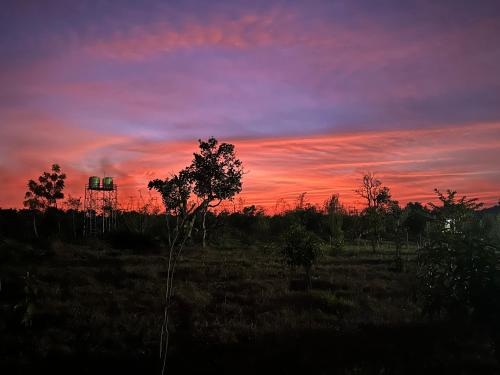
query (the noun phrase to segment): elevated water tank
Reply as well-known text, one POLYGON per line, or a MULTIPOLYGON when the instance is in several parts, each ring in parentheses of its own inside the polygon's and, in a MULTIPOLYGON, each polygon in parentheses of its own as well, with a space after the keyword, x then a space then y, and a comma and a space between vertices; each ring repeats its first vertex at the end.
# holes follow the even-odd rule
POLYGON ((100 187, 100 178, 96 176, 92 176, 90 177, 89 178, 89 189, 99 189, 100 187))
POLYGON ((104 177, 102 181, 102 188, 105 190, 113 190, 113 178, 111 177, 104 177))

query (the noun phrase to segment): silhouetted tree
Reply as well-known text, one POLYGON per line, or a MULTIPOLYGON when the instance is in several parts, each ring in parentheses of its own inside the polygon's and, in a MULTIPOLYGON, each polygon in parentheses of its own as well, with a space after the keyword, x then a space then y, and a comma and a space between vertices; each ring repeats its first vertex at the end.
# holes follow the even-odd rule
POLYGON ((161 330, 160 345, 160 358, 162 361, 162 375, 166 372, 167 355, 169 343, 169 315, 173 290, 173 284, 176 264, 187 240, 190 237, 196 216, 196 212, 201 207, 189 202, 192 189, 191 178, 189 169, 183 169, 178 174, 164 180, 156 179, 149 182, 148 188, 156 190, 161 194, 167 217, 169 248, 167 268, 167 280, 165 294, 164 316, 161 330), (169 216, 173 216, 175 220, 175 224, 174 228, 170 228, 169 224, 169 216))
POLYGON ((391 204, 391 198, 390 189, 382 185, 381 181, 375 177, 373 173, 369 172, 362 176, 362 185, 355 192, 364 199, 366 199, 367 207, 363 210, 362 215, 366 228, 366 232, 370 241, 373 253, 374 251, 375 253, 380 236, 384 229, 384 216, 388 208, 391 204))
POLYGON ((202 215, 203 247, 206 247, 206 215, 209 208, 217 207, 224 200, 231 199, 240 192, 242 187, 241 180, 243 173, 242 164, 240 160, 236 158, 234 145, 226 143, 219 144, 215 138, 211 137, 206 141, 199 140, 200 153, 194 153, 194 159, 189 169, 189 173, 191 180, 194 184, 193 192, 201 200, 200 213, 202 215))
POLYGON ((28 190, 25 194, 24 203, 23 201, 24 207, 28 208, 33 211, 33 225, 35 236, 38 237, 38 233, 36 223, 36 211, 40 210, 44 210, 49 207, 53 207, 57 208, 57 201, 64 198, 63 191, 65 184, 66 175, 61 172, 61 167, 57 164, 53 164, 51 168, 51 172, 45 172, 40 176, 38 177, 38 181, 32 180, 28 180, 28 190))
POLYGON ((191 182, 191 177, 188 168, 182 170, 177 174, 170 177, 164 180, 156 179, 149 182, 148 189, 153 189, 157 191, 161 194, 162 200, 165 208, 168 239, 169 247, 175 246, 174 238, 179 238, 180 232, 183 227, 188 221, 189 216, 195 211, 195 205, 188 203, 192 191, 191 182), (170 225, 170 217, 174 217, 175 223, 174 229, 170 225))
POLYGON ((386 191, 387 188, 381 186, 382 184, 380 180, 376 178, 375 174, 371 172, 366 172, 362 177, 362 185, 357 189, 355 191, 359 196, 365 199, 368 207, 376 207, 380 201, 384 199, 388 191, 386 191))
POLYGON ((187 240, 191 235, 196 218, 198 214, 202 214, 203 236, 203 246, 205 246, 206 236, 206 229, 205 222, 208 209, 218 206, 223 200, 231 198, 241 191, 241 178, 243 173, 240 160, 235 157, 234 146, 226 143, 219 144, 215 138, 210 138, 207 142, 199 140, 200 153, 194 153, 194 158, 191 165, 170 178, 164 180, 156 179, 149 182, 148 188, 156 190, 161 194, 167 217, 167 227, 169 235, 169 252, 167 270, 167 282, 165 294, 164 318, 162 326, 160 345, 160 357, 162 361, 162 373, 166 372, 166 363, 169 339, 169 311, 173 290, 173 284, 176 264, 187 240), (169 216, 174 217, 175 223, 173 230, 169 224, 169 216), (192 192, 199 198, 197 202, 190 201, 192 192))
MULTIPOLYGON (((64 198, 63 192, 66 176, 61 170, 60 166, 57 164, 53 164, 51 168, 51 172, 45 172, 38 178, 38 182, 34 180, 28 180, 28 190, 25 195, 25 201, 29 201, 31 199, 36 199, 40 202, 36 203, 44 208, 49 207, 57 207, 57 201, 64 198)), ((28 202, 27 207, 31 204, 28 202)))

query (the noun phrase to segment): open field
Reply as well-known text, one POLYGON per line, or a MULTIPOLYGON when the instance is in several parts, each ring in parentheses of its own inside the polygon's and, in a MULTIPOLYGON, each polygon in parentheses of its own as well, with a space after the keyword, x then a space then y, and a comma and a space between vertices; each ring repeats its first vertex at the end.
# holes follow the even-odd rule
MULTIPOLYGON (((403 250, 404 271, 398 272, 394 262, 394 250, 389 247, 374 253, 366 247, 350 245, 335 255, 326 249, 313 271, 312 291, 305 291, 301 271, 291 274, 280 258, 275 244, 246 246, 236 243, 219 248, 188 248, 177 267, 169 364, 176 373, 306 373, 376 374, 409 373, 495 373, 499 370, 493 338, 479 327, 454 327, 452 323, 430 322, 423 318, 417 303, 414 249, 403 250)), ((19 373, 49 372, 54 373, 152 373, 158 370, 159 333, 163 311, 164 258, 161 250, 116 250, 100 240, 87 245, 71 245, 56 241, 45 252, 11 240, 5 240, 0 249, 1 313, 5 318, 0 321, 1 346, 0 363, 4 369, 18 369, 19 373), (22 323, 29 307, 28 322, 22 323), (24 280, 26 272, 30 273, 29 283, 24 280)))

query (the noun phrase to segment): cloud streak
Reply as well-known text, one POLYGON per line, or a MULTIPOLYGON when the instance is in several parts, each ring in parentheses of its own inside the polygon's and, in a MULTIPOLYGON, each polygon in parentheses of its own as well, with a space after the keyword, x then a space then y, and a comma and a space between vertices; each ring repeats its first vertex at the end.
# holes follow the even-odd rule
MULTIPOLYGON (((235 144, 238 155, 244 163, 246 171, 242 196, 247 204, 258 204, 272 212, 278 199, 282 198, 291 203, 302 192, 307 192, 311 202, 319 204, 333 193, 339 193, 346 204, 358 206, 362 203, 353 191, 359 184, 361 173, 373 170, 393 192, 394 197, 404 203, 414 200, 426 202, 431 199, 433 188, 455 189, 464 194, 477 197, 489 204, 495 203, 500 195, 500 176, 494 156, 500 152, 500 122, 462 126, 414 130, 399 130, 367 133, 325 134, 319 136, 296 138, 224 139, 235 144)), ((99 136, 99 140, 89 141, 94 135, 87 132, 73 131, 72 136, 66 138, 68 150, 61 154, 58 150, 58 140, 48 138, 38 146, 30 144, 29 151, 10 149, 10 159, 19 163, 0 166, 8 181, 0 205, 20 207, 25 182, 54 162, 59 162, 68 172, 68 192, 75 196, 82 196, 84 183, 89 175, 106 173, 114 176, 120 187, 120 201, 124 206, 129 196, 137 196, 139 190, 145 191, 149 179, 166 177, 189 164, 196 147, 196 140, 169 142, 147 140, 129 137, 99 136), (77 146, 81 137, 88 137, 85 147, 77 146), (27 169, 20 171, 17 165, 30 165, 27 169), (45 148, 54 152, 44 153, 45 148)), ((51 127, 41 122, 42 131, 57 129, 57 125, 51 127)), ((24 139, 18 135, 15 142, 23 145, 24 139)))

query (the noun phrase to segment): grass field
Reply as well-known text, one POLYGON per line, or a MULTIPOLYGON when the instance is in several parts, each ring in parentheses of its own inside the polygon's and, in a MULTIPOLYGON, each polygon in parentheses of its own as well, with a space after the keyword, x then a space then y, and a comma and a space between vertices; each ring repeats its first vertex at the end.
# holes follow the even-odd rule
MULTIPOLYGON (((475 326, 457 328, 452 323, 432 322, 423 318, 417 301, 414 248, 403 250, 403 271, 395 267, 394 249, 388 245, 374 254, 367 246, 348 245, 343 251, 333 253, 327 249, 314 268, 312 290, 306 291, 301 271, 292 272, 283 264, 276 244, 246 246, 236 243, 218 248, 187 248, 177 268, 169 364, 173 373, 277 373, 354 374, 495 373, 499 370, 495 347, 488 333, 475 326)), ((99 240, 84 246, 54 242, 47 252, 7 239, 0 247, 1 311, 4 318, 0 323, 1 344, 0 361, 2 368, 19 373, 157 373, 160 325, 162 320, 165 261, 161 249, 143 251, 115 250, 99 240), (29 281, 24 280, 28 271, 30 275, 29 281)))

